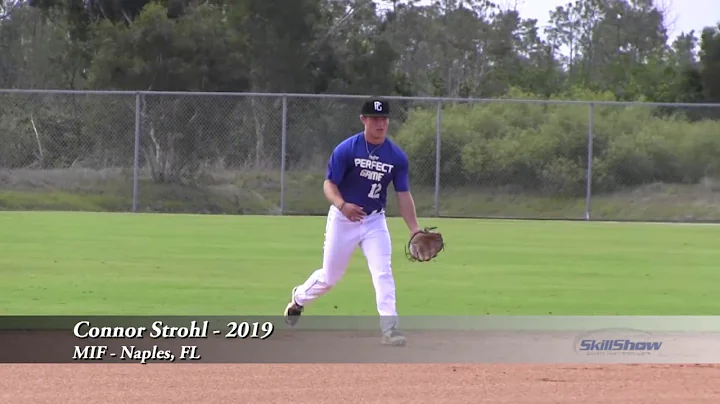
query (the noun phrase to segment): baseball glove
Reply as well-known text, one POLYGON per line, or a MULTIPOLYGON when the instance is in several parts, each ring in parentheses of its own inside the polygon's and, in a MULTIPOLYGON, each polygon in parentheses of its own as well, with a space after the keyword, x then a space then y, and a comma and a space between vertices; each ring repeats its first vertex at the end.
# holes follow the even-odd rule
POLYGON ((425 228, 415 233, 411 236, 406 249, 406 255, 409 260, 414 262, 416 261, 425 262, 433 259, 444 249, 445 245, 442 233, 435 231, 436 227, 425 228))

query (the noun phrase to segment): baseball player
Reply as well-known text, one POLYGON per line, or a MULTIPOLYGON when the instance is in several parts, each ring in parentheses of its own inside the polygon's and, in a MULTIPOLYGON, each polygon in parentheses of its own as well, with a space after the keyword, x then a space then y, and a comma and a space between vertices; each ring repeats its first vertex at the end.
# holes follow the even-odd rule
POLYGON ((305 307, 331 290, 343 275, 355 249, 360 246, 367 261, 375 291, 377 310, 381 318, 382 343, 389 345, 405 345, 407 339, 398 329, 396 305, 395 284, 391 266, 392 245, 385 214, 387 191, 391 183, 395 191, 400 213, 412 234, 420 231, 414 201, 409 189, 408 159, 404 151, 387 137, 390 110, 388 101, 373 97, 362 104, 360 118, 365 130, 346 139, 336 146, 329 159, 323 189, 330 206, 326 226, 322 267, 313 272, 303 284, 293 288, 291 299, 284 312, 286 323, 291 327, 296 324, 305 307))

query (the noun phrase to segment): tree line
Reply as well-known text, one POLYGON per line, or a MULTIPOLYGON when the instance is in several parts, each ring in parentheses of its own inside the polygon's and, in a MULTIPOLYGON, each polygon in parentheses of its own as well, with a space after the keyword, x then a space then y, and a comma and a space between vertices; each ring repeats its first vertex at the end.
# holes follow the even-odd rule
POLYGON ((717 27, 704 27, 669 38, 670 14, 655 0, 576 0, 548 12, 548 26, 487 0, 438 0, 423 6, 412 0, 296 0, 289 2, 249 0, 0 0, 0 47, 0 88, 27 88, 284 92, 309 93, 379 94, 456 97, 498 97, 514 87, 546 98, 577 86, 614 94, 618 99, 675 102, 720 102, 720 34, 717 27))
MULTIPOLYGON (((655 0, 576 0, 548 12, 548 26, 487 0, 439 0, 435 2, 351 0, 123 0, 0 0, 0 88, 104 90, 276 92, 327 94, 374 94, 412 96, 609 100, 708 103, 720 102, 720 24, 668 37, 671 15, 655 0)), ((443 170, 458 180, 541 188, 561 192, 582 193, 587 127, 587 113, 556 110, 543 114, 516 115, 514 106, 505 105, 450 108, 443 123, 444 149, 443 170)), ((210 164, 247 168, 279 163, 281 99, 201 97, 145 96, 142 102, 142 160, 157 182, 178 181, 210 164)), ((135 98, 13 96, 0 96, 0 140, 13 146, 0 151, 0 167, 64 167, 81 161, 90 166, 128 166, 133 160, 135 98)), ((720 108, 629 111, 598 115, 598 173, 604 173, 598 189, 656 181, 695 181, 714 174, 720 154, 718 126, 711 121, 720 117, 720 108)), ((287 120, 287 169, 303 169, 315 155, 320 166, 333 145, 353 130, 347 128, 357 123, 357 103, 346 100, 290 99, 287 120)), ((434 107, 401 102, 395 131, 417 162, 432 158, 434 137, 410 136, 419 132, 434 135, 434 107)), ((433 166, 427 166, 427 182, 431 183, 433 166)))

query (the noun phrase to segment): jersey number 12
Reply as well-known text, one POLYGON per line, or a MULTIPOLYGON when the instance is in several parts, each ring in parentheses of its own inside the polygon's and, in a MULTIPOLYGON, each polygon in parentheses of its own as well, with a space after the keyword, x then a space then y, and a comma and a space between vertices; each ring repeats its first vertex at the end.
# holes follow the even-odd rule
POLYGON ((380 196, 380 192, 382 188, 382 185, 378 183, 373 183, 371 187, 371 189, 368 195, 368 197, 374 199, 378 199, 380 196))

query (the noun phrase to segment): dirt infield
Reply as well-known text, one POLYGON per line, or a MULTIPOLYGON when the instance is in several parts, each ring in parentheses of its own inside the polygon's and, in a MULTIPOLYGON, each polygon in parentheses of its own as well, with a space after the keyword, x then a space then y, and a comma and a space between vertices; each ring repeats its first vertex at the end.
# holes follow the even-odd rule
POLYGON ((105 404, 126 403, 291 403, 295 404, 344 403, 434 403, 498 403, 517 404, 600 403, 691 404, 720 402, 720 365, 454 365, 438 364, 428 365, 326 364, 290 365, 246 364, 238 365, 216 364, 131 364, 74 364, 70 365, 0 365, 0 402, 9 404, 62 403, 105 404))
MULTIPOLYGON (((379 403, 386 404, 503 403, 507 404, 610 403, 683 404, 720 403, 720 364, 601 364, 585 365, 597 357, 579 355, 574 349, 575 333, 480 332, 460 333, 413 331, 411 345, 401 348, 381 347, 376 332, 313 331, 297 332, 283 331, 266 341, 252 340, 239 341, 220 337, 195 340, 205 362, 189 364, 179 356, 180 347, 190 340, 104 340, 109 352, 120 352, 121 345, 129 344, 148 350, 157 344, 177 354, 176 363, 158 362, 128 364, 129 359, 106 355, 102 363, 50 364, 10 364, 0 366, 0 403, 80 403, 84 404, 147 403, 267 403, 318 404, 379 403), (566 365, 529 365, 512 363, 530 354, 561 359, 566 365), (300 364, 315 361, 348 363, 300 364), (246 364, 212 363, 217 362, 251 362, 246 364), (386 363, 348 364, 357 362, 382 362, 386 363)), ((49 331, 45 333, 21 334, 11 331, 0 333, 1 362, 23 362, 22 358, 43 358, 52 362, 67 362, 79 341, 67 332, 49 331)), ((702 359, 712 363, 720 338, 714 333, 676 337, 662 336, 663 350, 648 356, 634 356, 635 360, 664 358, 691 362, 702 359)), ((100 342, 81 340, 91 346, 100 342)))

